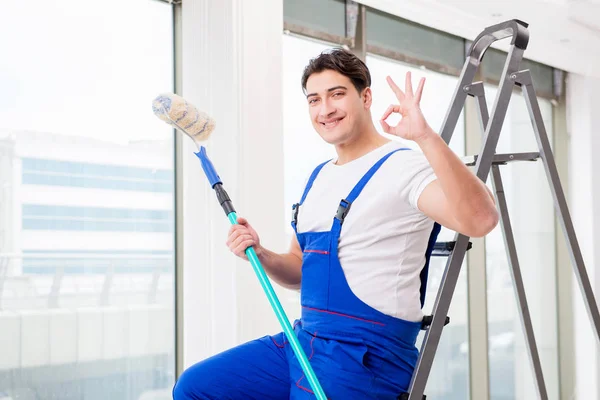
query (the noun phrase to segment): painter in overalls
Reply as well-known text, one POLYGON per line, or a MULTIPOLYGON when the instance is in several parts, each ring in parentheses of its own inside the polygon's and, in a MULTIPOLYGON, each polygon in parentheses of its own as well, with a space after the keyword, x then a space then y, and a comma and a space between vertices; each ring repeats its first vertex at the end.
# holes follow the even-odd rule
MULTIPOLYGON (((301 316, 294 324, 294 330, 328 399, 396 399, 407 391, 418 357, 416 339, 421 327, 430 253, 441 225, 471 237, 481 237, 493 229, 499 220, 492 194, 485 185, 471 172, 427 123, 420 108, 424 80, 413 90, 410 72, 406 76, 404 90, 388 77, 388 83, 399 103, 390 106, 380 119, 382 130, 403 140, 392 140, 376 131, 371 114, 372 93, 370 71, 361 60, 344 49, 333 49, 313 58, 305 69, 301 82, 313 127, 325 142, 335 147, 337 157, 318 165, 307 178, 298 202, 293 205, 292 227, 295 233, 287 253, 276 253, 263 247, 257 233, 243 217, 230 230, 227 243, 232 252, 242 258, 247 247, 254 246, 261 263, 271 280, 284 287, 301 291, 301 316), (395 112, 403 117, 396 126, 390 126, 386 120, 395 112)), ((285 335, 281 333, 262 337, 201 361, 186 370, 175 385, 172 396, 177 400, 200 399, 315 399, 314 394, 285 335)))

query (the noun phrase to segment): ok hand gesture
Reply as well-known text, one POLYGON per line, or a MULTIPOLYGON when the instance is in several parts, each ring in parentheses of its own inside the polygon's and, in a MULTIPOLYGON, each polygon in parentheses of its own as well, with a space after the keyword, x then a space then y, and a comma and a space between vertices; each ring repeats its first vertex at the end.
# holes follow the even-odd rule
POLYGON ((405 83, 405 91, 401 90, 392 79, 388 75, 387 81, 399 102, 399 104, 390 105, 382 117, 380 122, 385 133, 395 135, 407 140, 418 141, 424 138, 432 132, 424 117, 420 108, 420 102, 425 82, 425 78, 421 78, 419 84, 415 93, 413 93, 411 78, 411 72, 407 72, 405 83), (393 113, 399 113, 402 117, 401 121, 395 126, 390 126, 385 120, 393 113))

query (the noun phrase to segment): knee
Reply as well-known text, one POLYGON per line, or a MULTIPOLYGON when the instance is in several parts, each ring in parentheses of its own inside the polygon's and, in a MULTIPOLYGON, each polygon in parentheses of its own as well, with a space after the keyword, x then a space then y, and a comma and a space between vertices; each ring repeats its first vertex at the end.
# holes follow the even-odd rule
POLYGON ((210 398, 208 391, 209 386, 206 378, 200 369, 192 367, 183 372, 175 384, 172 392, 173 400, 204 400, 210 398))
POLYGON ((176 382, 173 388, 172 394, 173 400, 189 400, 193 399, 192 394, 189 390, 189 383, 187 382, 187 378, 185 378, 185 373, 180 376, 180 377, 176 382))

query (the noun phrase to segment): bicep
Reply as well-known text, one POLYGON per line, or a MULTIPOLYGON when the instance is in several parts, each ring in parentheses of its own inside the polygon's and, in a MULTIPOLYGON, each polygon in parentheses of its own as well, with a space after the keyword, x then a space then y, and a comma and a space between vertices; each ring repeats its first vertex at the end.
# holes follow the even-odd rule
POLYGON ((417 201, 417 205, 420 211, 441 225, 453 231, 460 232, 460 225, 456 219, 438 180, 434 180, 424 188, 417 201))

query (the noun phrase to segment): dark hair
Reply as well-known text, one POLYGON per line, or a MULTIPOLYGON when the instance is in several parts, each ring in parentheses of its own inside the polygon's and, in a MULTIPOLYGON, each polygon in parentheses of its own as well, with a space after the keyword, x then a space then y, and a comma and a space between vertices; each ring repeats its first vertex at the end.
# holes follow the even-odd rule
POLYGON ((359 93, 364 89, 371 86, 371 77, 367 66, 362 60, 352 53, 342 48, 334 48, 322 52, 319 56, 310 60, 309 64, 305 68, 302 77, 302 87, 305 92, 308 79, 312 74, 322 72, 325 70, 333 70, 349 78, 359 93))

